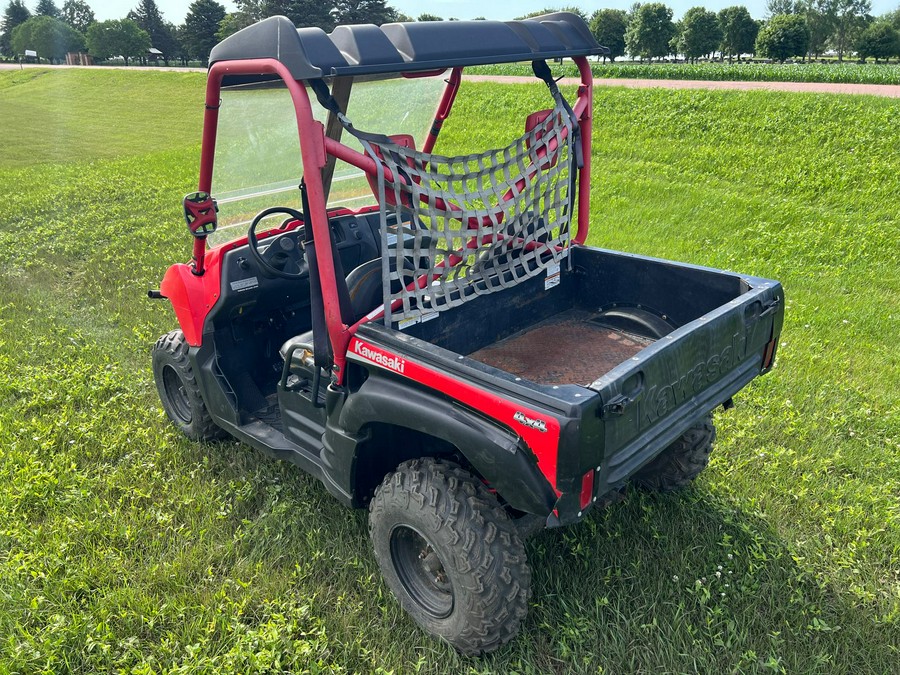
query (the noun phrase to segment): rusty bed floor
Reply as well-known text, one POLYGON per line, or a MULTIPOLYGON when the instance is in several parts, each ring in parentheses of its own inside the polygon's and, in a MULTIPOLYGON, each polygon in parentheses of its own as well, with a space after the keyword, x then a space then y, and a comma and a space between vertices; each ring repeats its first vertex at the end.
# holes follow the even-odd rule
POLYGON ((470 358, 539 384, 588 384, 655 341, 606 327, 592 321, 597 314, 579 310, 568 310, 508 338, 470 354, 470 358))

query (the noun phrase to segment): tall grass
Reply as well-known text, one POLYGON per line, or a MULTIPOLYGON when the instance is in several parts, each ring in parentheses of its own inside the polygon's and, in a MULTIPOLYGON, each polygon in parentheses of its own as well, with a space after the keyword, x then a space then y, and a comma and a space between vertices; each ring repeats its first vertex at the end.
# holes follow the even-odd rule
MULTIPOLYGON (((737 409, 717 416, 720 435, 712 465, 689 491, 670 496, 634 495, 574 528, 540 534, 527 545, 534 572, 534 598, 523 632, 510 646, 483 660, 463 659, 415 629, 381 581, 367 541, 365 514, 340 507, 316 481, 241 444, 192 445, 172 430, 159 407, 149 368, 150 346, 175 323, 169 307, 145 299, 169 263, 189 257, 179 198, 195 186, 203 76, 162 78, 151 96, 184 105, 179 121, 157 115, 158 105, 119 75, 58 73, 12 84, 0 73, 0 89, 45 106, 41 119, 0 116, 0 138, 37 137, 69 123, 98 138, 110 124, 103 98, 83 97, 83 115, 33 90, 43 78, 63 78, 72 92, 132 86, 132 108, 114 154, 108 144, 40 148, 23 167, 20 154, 0 162, 0 673, 518 672, 894 672, 900 655, 900 349, 900 258, 896 196, 900 191, 900 132, 891 100, 754 92, 608 90, 595 97, 591 244, 780 278, 787 290, 787 321, 775 370, 737 396, 737 409), (148 134, 161 146, 146 148, 148 134)), ((519 133, 527 113, 547 106, 546 88, 466 83, 442 138, 443 147, 499 144, 519 133)))
MULTIPOLYGON (((804 82, 900 85, 900 65, 844 63, 839 64, 797 63, 793 64, 727 63, 714 62, 694 64, 642 64, 638 63, 616 64, 591 63, 591 69, 595 77, 619 79, 661 79, 727 81, 804 82)), ((531 65, 519 64, 506 64, 493 66, 480 66, 466 71, 481 74, 532 76, 531 65)), ((570 63, 553 65, 555 75, 578 76, 577 69, 570 63)))

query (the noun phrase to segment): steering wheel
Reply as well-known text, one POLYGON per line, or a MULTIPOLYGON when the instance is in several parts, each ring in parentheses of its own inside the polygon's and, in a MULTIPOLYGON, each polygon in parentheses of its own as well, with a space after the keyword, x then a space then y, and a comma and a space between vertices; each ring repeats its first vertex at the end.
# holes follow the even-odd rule
POLYGON ((248 248, 251 256, 257 263, 264 273, 277 277, 287 279, 296 279, 305 278, 308 272, 304 263, 304 254, 302 246, 298 244, 293 233, 272 237, 268 240, 269 244, 264 252, 260 252, 258 239, 255 231, 258 224, 264 219, 274 214, 280 213, 287 214, 291 220, 297 220, 304 221, 304 215, 299 211, 286 207, 272 207, 259 212, 253 219, 248 231, 248 248), (291 267, 296 268, 296 272, 288 271, 291 267))

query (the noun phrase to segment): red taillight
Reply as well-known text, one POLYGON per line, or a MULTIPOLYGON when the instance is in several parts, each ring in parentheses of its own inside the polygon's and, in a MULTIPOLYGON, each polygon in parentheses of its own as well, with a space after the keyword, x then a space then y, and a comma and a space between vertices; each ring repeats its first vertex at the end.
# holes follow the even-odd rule
POLYGON ((594 475, 594 470, 592 469, 583 474, 580 498, 580 508, 583 510, 591 503, 593 495, 594 475))
POLYGON ((768 370, 772 365, 774 358, 775 350, 777 343, 777 338, 773 338, 766 346, 763 353, 762 366, 762 370, 768 370))

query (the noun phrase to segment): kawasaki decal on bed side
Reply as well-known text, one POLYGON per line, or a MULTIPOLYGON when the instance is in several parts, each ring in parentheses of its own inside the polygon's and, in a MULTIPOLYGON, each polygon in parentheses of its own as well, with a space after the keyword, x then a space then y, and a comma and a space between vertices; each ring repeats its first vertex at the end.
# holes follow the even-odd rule
POLYGON ((493 418, 522 438, 536 458, 540 469, 558 495, 562 493, 556 488, 558 452, 561 429, 560 421, 551 415, 542 414, 477 387, 453 375, 436 370, 388 351, 378 346, 365 342, 354 336, 349 343, 348 359, 375 365, 403 376, 449 396, 489 417, 493 418))

